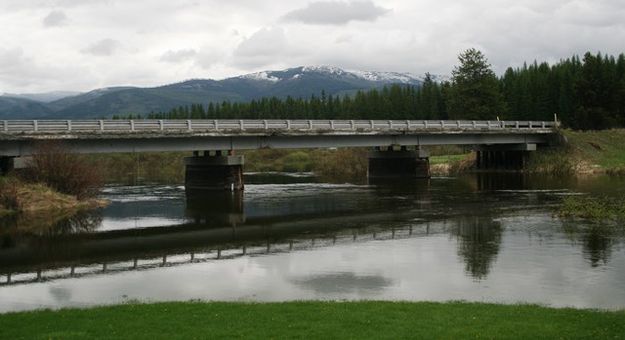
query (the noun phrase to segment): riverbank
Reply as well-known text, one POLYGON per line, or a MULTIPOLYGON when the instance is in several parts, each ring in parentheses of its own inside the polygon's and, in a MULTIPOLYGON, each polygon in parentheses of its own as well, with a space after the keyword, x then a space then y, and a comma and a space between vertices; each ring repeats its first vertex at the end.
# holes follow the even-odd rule
POLYGON ((456 302, 442 303, 418 302, 299 302, 271 303, 178 302, 174 303, 132 304, 86 309, 68 309, 57 311, 42 311, 15 313, 0 315, 0 338, 14 339, 31 338, 198 338, 231 338, 236 337, 255 338, 457 338, 621 338, 625 333, 625 311, 605 311, 549 308, 532 305, 504 305, 456 302))
POLYGON ((73 215, 81 211, 94 209, 106 206, 109 202, 99 199, 79 199, 74 196, 60 193, 43 184, 37 183, 30 183, 24 182, 14 177, 0 177, 0 217, 10 215, 19 215, 20 225, 24 225, 30 229, 36 228, 40 225, 50 225, 57 221, 69 216, 73 215))

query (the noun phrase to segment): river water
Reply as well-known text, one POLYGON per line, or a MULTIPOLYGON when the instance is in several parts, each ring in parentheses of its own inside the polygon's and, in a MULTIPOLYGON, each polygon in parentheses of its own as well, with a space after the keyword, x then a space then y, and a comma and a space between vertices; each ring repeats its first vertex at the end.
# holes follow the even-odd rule
POLYGON ((584 179, 563 179, 533 178, 517 175, 478 175, 391 184, 361 185, 320 183, 312 176, 248 175, 244 194, 186 195, 183 187, 162 185, 108 186, 101 195, 112 202, 107 208, 67 220, 45 230, 22 232, 5 220, 0 231, 0 312, 9 311, 109 304, 131 301, 212 300, 245 301, 277 301, 315 299, 442 301, 460 300, 616 309, 625 309, 625 228, 580 221, 560 220, 553 213, 566 195, 600 194, 621 195, 625 181, 603 177, 584 179))

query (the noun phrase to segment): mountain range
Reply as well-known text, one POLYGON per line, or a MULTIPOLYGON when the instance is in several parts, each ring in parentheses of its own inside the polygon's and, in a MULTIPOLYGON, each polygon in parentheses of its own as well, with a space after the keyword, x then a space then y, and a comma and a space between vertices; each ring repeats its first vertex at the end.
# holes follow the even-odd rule
MULTIPOLYGON (((420 86, 423 81, 423 77, 408 73, 361 71, 349 70, 328 66, 303 66, 277 71, 268 71, 253 73, 221 80, 201 79, 194 79, 162 86, 145 88, 139 87, 111 87, 98 89, 84 93, 62 92, 54 92, 38 94, 5 94, 0 97, 0 119, 55 119, 106 118, 114 115, 145 114, 152 112, 164 112, 181 105, 200 104, 227 101, 238 102, 273 96, 284 98, 288 96, 308 98, 312 95, 318 95, 324 90, 326 94, 339 95, 352 94, 359 90, 367 90, 393 84, 420 86)), ((433 76, 434 81, 443 81, 445 77, 433 76)))

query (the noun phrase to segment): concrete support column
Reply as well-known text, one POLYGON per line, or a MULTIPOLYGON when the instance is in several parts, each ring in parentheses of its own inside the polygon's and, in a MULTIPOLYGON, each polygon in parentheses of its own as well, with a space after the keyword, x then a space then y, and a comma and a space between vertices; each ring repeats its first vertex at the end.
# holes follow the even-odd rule
POLYGON ((368 179, 401 179, 430 178, 429 157, 423 150, 404 150, 395 151, 381 151, 375 150, 370 152, 368 158, 368 179))
POLYGON ((244 189, 243 174, 243 166, 244 160, 243 156, 236 156, 232 155, 226 156, 222 156, 220 151, 219 155, 211 156, 205 151, 205 155, 201 157, 197 156, 185 158, 185 187, 187 191, 194 191, 198 192, 205 191, 239 191, 244 189))

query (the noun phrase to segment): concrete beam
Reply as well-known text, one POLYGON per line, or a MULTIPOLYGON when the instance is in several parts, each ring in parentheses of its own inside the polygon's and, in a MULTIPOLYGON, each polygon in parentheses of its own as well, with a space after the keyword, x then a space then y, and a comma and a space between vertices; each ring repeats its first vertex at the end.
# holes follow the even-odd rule
MULTIPOLYGON (((259 136, 240 136, 218 137, 213 136, 197 137, 127 138, 114 138, 108 139, 100 137, 73 139, 69 138, 60 140, 67 148, 69 152, 82 153, 158 152, 173 151, 220 150, 238 150, 271 148, 275 149, 306 148, 359 147, 367 147, 405 145, 425 146, 432 145, 484 145, 507 144, 527 145, 532 144, 548 144, 551 138, 550 134, 516 133, 511 134, 501 133, 466 133, 441 133, 439 134, 345 135, 259 136)), ((25 139, 21 140, 4 140, 0 142, 0 156, 18 156, 31 155, 34 150, 34 145, 42 141, 37 139, 25 139)))

